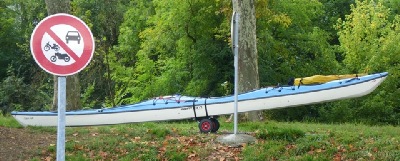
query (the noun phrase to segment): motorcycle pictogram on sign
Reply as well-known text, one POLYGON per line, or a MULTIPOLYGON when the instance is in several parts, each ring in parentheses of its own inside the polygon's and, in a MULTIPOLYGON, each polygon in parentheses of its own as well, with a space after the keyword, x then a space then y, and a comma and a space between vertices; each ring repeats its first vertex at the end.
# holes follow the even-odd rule
POLYGON ((49 42, 44 46, 44 50, 46 51, 50 51, 48 50, 53 49, 56 51, 57 51, 61 48, 56 44, 54 42, 52 47, 50 44, 50 42, 49 42))
POLYGON ((69 62, 70 61, 70 57, 66 53, 64 54, 57 52, 60 48, 56 43, 53 43, 53 46, 50 45, 50 42, 48 42, 44 47, 44 51, 50 51, 48 50, 53 49, 55 51, 54 55, 51 56, 50 59, 51 62, 56 62, 58 58, 59 59, 63 59, 65 62, 69 62))

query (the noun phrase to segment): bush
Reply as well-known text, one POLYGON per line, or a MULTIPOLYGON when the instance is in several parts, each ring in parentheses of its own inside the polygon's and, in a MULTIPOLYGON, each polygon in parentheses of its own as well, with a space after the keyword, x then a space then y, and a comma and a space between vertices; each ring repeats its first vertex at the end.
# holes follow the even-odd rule
POLYGON ((23 79, 12 75, 8 77, 0 83, 0 111, 2 111, 2 114, 5 115, 10 112, 14 110, 21 111, 21 110, 26 111, 31 111, 42 110, 49 106, 51 102, 51 97, 47 94, 39 89, 37 89, 23 82, 23 79))

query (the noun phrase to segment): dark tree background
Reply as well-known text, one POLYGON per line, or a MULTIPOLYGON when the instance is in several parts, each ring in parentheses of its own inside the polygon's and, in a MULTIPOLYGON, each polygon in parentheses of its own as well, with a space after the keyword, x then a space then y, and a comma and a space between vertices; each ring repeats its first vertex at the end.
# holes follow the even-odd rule
POLYGON ((56 104, 56 79, 39 68, 32 58, 29 46, 30 36, 35 26, 48 15, 61 12, 73 14, 87 23, 92 30, 96 43, 96 51, 91 63, 77 75, 69 76, 67 81, 68 109, 99 108, 133 103, 156 96, 178 93, 195 96, 220 96, 233 94, 233 67, 233 54, 230 47, 230 22, 233 7, 241 12, 241 46, 240 71, 241 92, 264 86, 286 83, 289 77, 303 77, 318 74, 339 74, 388 71, 390 75, 382 85, 371 94, 360 98, 285 109, 264 111, 263 116, 270 119, 293 121, 345 122, 360 121, 373 124, 397 124, 400 117, 399 97, 400 91, 400 84, 398 80, 400 73, 399 21, 399 6, 397 0, 367 1, 326 0, 316 1, 304 0, 282 1, 273 0, 247 1, 194 1, 146 0, 128 1, 75 0, 71 1, 59 0, 2 0, 0 5, 0 109, 5 115, 13 110, 52 110, 56 104))

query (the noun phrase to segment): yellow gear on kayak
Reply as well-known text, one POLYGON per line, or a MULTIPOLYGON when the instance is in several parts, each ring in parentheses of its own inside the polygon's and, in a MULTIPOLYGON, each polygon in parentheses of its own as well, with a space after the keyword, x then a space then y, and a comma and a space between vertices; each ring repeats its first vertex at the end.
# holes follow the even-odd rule
POLYGON ((347 79, 348 78, 353 78, 368 75, 364 73, 361 74, 354 74, 336 75, 316 75, 308 77, 300 78, 295 78, 294 83, 294 85, 301 85, 316 84, 320 84, 335 80, 347 79))

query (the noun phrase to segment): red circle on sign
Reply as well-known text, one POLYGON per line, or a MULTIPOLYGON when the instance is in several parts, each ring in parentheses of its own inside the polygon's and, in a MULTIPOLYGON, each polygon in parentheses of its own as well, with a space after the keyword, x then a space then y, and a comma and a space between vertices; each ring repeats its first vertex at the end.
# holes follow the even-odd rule
POLYGON ((49 16, 42 20, 35 28, 32 34, 30 43, 31 47, 31 51, 34 58, 38 65, 43 69, 49 73, 60 76, 65 76, 72 75, 77 73, 86 67, 89 63, 93 55, 94 49, 94 41, 93 36, 89 28, 83 21, 76 17, 68 14, 61 13, 49 16), (69 56, 73 58, 75 62, 69 65, 59 65, 52 62, 46 57, 41 44, 43 38, 46 33, 57 42, 59 46, 67 52, 69 56), (79 56, 62 41, 50 28, 56 25, 68 25, 74 27, 79 33, 82 38, 83 42, 83 53, 79 56))

